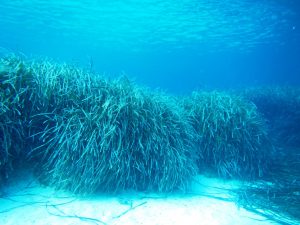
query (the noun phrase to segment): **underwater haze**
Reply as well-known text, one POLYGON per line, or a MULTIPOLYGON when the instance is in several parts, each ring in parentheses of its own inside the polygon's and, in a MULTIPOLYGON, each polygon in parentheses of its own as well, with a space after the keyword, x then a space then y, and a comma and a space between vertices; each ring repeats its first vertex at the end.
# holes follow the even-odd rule
POLYGON ((299 8, 300 2, 296 0, 140 0, 83 0, 79 1, 65 0, 0 0, 0 26, 1 30, 0 41, 1 53, 8 51, 21 52, 27 55, 36 55, 54 58, 61 61, 74 62, 84 67, 91 67, 95 71, 114 77, 124 73, 138 83, 153 88, 160 88, 176 94, 188 93, 193 90, 205 87, 212 88, 234 88, 247 86, 300 84, 300 21, 299 8))

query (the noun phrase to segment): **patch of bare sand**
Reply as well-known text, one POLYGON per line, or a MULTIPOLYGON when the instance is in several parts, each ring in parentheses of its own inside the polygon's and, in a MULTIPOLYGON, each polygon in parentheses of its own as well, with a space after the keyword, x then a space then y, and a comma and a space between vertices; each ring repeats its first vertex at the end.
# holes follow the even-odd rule
POLYGON ((0 199, 0 225, 27 225, 31 224, 42 225, 54 225, 58 224, 71 225, 92 224, 101 225, 181 225, 185 224, 194 225, 230 225, 234 224, 245 225, 251 225, 255 224, 262 225, 275 224, 255 214, 237 206, 232 200, 228 190, 238 186, 233 182, 226 182, 216 179, 199 176, 191 188, 191 193, 183 195, 179 194, 171 194, 167 195, 151 193, 132 192, 115 195, 97 195, 86 197, 81 197, 75 196, 67 192, 59 191, 41 185, 34 179, 29 182, 26 180, 16 182, 4 190, 0 199))

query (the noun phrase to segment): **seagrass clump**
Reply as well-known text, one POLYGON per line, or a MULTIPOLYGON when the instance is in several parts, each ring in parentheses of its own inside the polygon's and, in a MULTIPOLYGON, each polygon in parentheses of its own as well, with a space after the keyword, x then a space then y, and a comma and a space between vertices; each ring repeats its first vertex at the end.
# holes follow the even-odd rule
MULTIPOLYGON (((108 84, 102 76, 98 74, 92 74, 86 70, 78 68, 74 65, 64 63, 60 64, 52 60, 46 59, 34 59, 26 61, 26 65, 32 76, 31 89, 32 89, 27 106, 28 110, 30 110, 29 115, 30 120, 28 124, 29 136, 28 142, 30 142, 33 148, 44 146, 46 142, 44 136, 47 135, 43 132, 56 123, 49 123, 48 119, 61 117, 66 111, 79 108, 83 108, 84 110, 93 108, 93 97, 96 98, 98 93, 105 94, 105 88, 108 84)), ((36 156, 36 154, 31 154, 31 157, 36 156)))
POLYGON ((300 126, 298 125, 300 122, 300 88, 291 86, 267 86, 263 87, 249 88, 243 91, 244 97, 252 101, 256 105, 258 109, 264 116, 267 120, 269 125, 272 136, 277 140, 277 144, 283 146, 289 146, 300 147, 300 126))
POLYGON ((284 151, 281 152, 275 164, 271 169, 269 176, 263 180, 253 183, 246 183, 241 189, 235 190, 238 197, 238 203, 247 209, 263 215, 272 220, 274 220, 280 224, 299 224, 300 218, 300 175, 300 148, 290 147, 285 147, 284 151))
POLYGON ((6 174, 7 168, 12 166, 11 162, 13 158, 31 162, 35 166, 41 180, 60 189, 67 189, 77 193, 92 193, 96 191, 104 191, 115 192, 126 189, 168 191, 185 187, 196 171, 194 160, 193 145, 194 133, 183 110, 177 106, 174 99, 164 94, 150 91, 144 88, 139 88, 125 78, 109 81, 100 76, 67 64, 58 64, 50 60, 38 59, 25 59, 16 55, 12 55, 1 59, 0 73, 1 83, 0 127, 1 149, 0 170, 2 174, 6 174), (16 157, 20 152, 22 152, 22 157, 16 157))
MULTIPOLYGON (((85 96, 84 100, 78 101, 76 105, 62 109, 60 113, 39 115, 38 117, 44 118, 44 129, 39 135, 39 139, 43 139, 44 143, 33 150, 41 156, 45 181, 59 188, 68 189, 76 193, 92 193, 96 191, 102 191, 115 192, 126 189, 143 190, 170 191, 179 188, 184 188, 189 180, 196 173, 196 167, 193 160, 192 144, 193 132, 181 109, 177 107, 174 100, 165 95, 151 92, 144 89, 138 88, 125 78, 110 82, 85 96)), ((66 98, 72 98, 66 94, 66 98)))
POLYGON ((47 119, 47 124, 56 124, 44 130, 43 137, 50 136, 46 148, 47 155, 43 167, 48 171, 47 180, 59 188, 65 188, 77 193, 78 192, 90 193, 98 190, 113 192, 129 189, 140 190, 171 191, 178 188, 184 188, 191 177, 195 174, 196 168, 193 160, 192 149, 192 143, 193 133, 180 108, 178 108, 173 100, 166 96, 152 93, 138 88, 129 82, 122 80, 118 80, 105 87, 96 94, 92 93, 88 97, 91 107, 84 107, 84 104, 71 108, 65 108, 60 116, 55 116, 47 119))
POLYGON ((205 91, 199 91, 193 93, 191 97, 183 99, 183 106, 188 113, 192 125, 197 135, 196 144, 200 158, 198 164, 201 170, 210 173, 216 174, 225 178, 244 178, 248 179, 262 176, 268 166, 272 152, 264 121, 257 111, 256 106, 238 96, 232 95, 222 92, 213 91, 209 92, 205 91))
POLYGON ((21 164, 23 158, 26 154, 26 147, 25 143, 26 135, 25 123, 27 122, 27 116, 25 113, 27 95, 29 90, 28 85, 30 79, 30 75, 24 66, 22 59, 14 55, 0 58, 0 182, 1 182, 8 178, 13 170, 15 165, 21 164))
POLYGON ((299 217, 300 205, 300 131, 300 91, 299 87, 285 86, 270 86, 266 87, 248 88, 243 93, 244 97, 254 102, 260 112, 264 115, 268 122, 270 133, 274 139, 274 143, 277 147, 277 151, 273 158, 273 165, 269 169, 269 175, 259 182, 247 184, 241 189, 237 191, 239 198, 239 202, 243 207, 261 214, 281 224, 299 224, 300 216, 299 217))
POLYGON ((120 79, 109 82, 102 77, 66 64, 60 64, 47 60, 24 60, 16 58, 15 61, 21 62, 29 80, 27 84, 28 91, 25 99, 26 105, 22 113, 26 115, 26 124, 23 123, 26 134, 26 143, 31 149, 27 154, 36 167, 41 179, 48 184, 63 189, 68 189, 76 193, 91 193, 97 191, 116 191, 128 189, 170 191, 179 188, 184 188, 196 170, 192 148, 193 131, 187 120, 184 111, 178 107, 173 99, 165 94, 153 92, 137 87, 125 78, 120 79))

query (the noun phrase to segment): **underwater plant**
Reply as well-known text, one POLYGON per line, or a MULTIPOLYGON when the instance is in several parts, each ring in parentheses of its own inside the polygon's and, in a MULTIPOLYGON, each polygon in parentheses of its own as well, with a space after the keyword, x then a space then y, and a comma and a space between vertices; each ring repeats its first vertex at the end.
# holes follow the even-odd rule
POLYGON ((236 191, 240 205, 246 208, 262 215, 281 224, 299 224, 299 222, 300 200, 300 129, 299 125, 300 121, 300 90, 298 87, 280 86, 270 86, 264 87, 248 88, 242 92, 244 97, 250 100, 255 104, 262 115, 267 119, 270 132, 273 138, 273 142, 276 148, 276 153, 273 158, 272 165, 268 171, 268 175, 261 180, 253 183, 245 183, 241 189, 236 191))
MULTIPOLYGON (((26 73, 26 85, 27 89, 21 114, 27 116, 21 123, 26 133, 25 143, 32 148, 26 154, 36 166, 36 171, 42 181, 52 186, 62 189, 67 189, 75 193, 93 193, 97 191, 117 192, 126 189, 166 191, 170 191, 180 188, 184 189, 197 169, 194 159, 193 146, 194 132, 188 121, 184 110, 178 106, 173 98, 165 94, 138 87, 124 77, 116 80, 108 81, 102 77, 66 64, 60 64, 47 60, 23 60, 12 57, 9 59, 21 63, 26 73)), ((15 76, 9 68, 9 76, 15 76)))
POLYGON ((193 93, 191 97, 187 97, 183 99, 182 104, 185 109, 189 114, 190 121, 197 135, 196 144, 197 150, 199 157, 198 164, 201 171, 213 173, 225 178, 253 178, 263 176, 269 164, 272 151, 272 146, 269 141, 264 120, 260 115, 254 105, 240 97, 222 92, 213 91, 209 92, 205 91, 199 91, 193 93))
POLYGON ((245 98, 253 102, 261 113, 267 119, 271 134, 276 138, 278 145, 300 147, 300 126, 297 125, 300 123, 300 87, 284 86, 267 86, 265 87, 261 87, 249 88, 243 91, 242 94, 245 98))
POLYGON ((26 106, 26 97, 28 93, 28 74, 21 59, 16 56, 8 56, 0 59, 0 182, 8 178, 13 170, 15 164, 20 164, 22 161, 20 156, 25 154, 26 144, 25 146, 26 131, 24 128, 24 124, 26 123, 27 119, 24 113, 26 106))
POLYGON ((42 133, 41 137, 45 139, 45 143, 35 149, 44 153, 43 168, 46 172, 46 181, 57 187, 68 189, 76 193, 91 193, 97 191, 118 191, 126 189, 168 191, 184 187, 195 172, 196 168, 191 150, 193 134, 188 122, 182 116, 182 112, 170 98, 161 94, 155 94, 136 87, 127 81, 117 80, 84 97, 86 100, 79 102, 77 106, 63 108, 60 114, 45 115, 45 129, 42 133))
POLYGON ((300 216, 299 212, 300 208, 300 148, 290 148, 286 147, 277 158, 275 165, 271 168, 269 176, 263 180, 252 183, 245 183, 242 188, 235 191, 238 198, 238 204, 243 207, 254 212, 262 215, 281 224, 299 224, 300 216))

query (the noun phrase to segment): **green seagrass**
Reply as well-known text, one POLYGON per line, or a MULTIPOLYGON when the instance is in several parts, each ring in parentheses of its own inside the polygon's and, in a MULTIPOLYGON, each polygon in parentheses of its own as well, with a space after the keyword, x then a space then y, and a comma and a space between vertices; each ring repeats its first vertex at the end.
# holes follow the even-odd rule
POLYGON ((270 156, 272 148, 268 138, 264 120, 257 111, 255 105, 238 96, 228 94, 224 92, 210 91, 212 92, 203 91, 193 92, 192 96, 186 98, 182 101, 183 106, 188 113, 192 125, 197 135, 196 144, 200 158, 198 164, 202 171, 215 173, 222 177, 227 178, 233 177, 238 178, 253 178, 262 176, 266 170, 270 160, 270 156))

